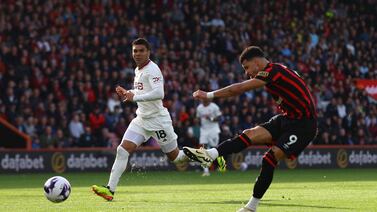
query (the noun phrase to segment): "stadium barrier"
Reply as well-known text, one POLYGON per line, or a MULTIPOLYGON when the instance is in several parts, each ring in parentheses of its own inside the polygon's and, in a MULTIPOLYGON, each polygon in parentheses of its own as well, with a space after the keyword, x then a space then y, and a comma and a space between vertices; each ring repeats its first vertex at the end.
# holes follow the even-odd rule
POLYGON ((32 142, 30 137, 26 134, 17 129, 17 128, 6 120, 4 118, 0 117, 0 134, 2 139, 0 139, 0 148, 24 148, 28 150, 32 150, 32 142), (6 139, 3 138, 8 138, 6 139))
MULTIPOLYGON (((54 172, 58 173, 69 172, 96 171, 110 171, 113 162, 115 158, 115 150, 103 148, 86 148, 84 149, 58 149, 36 150, 31 151, 23 150, 0 150, 0 173, 13 173, 54 172)), ((304 168, 377 168, 377 146, 313 146, 308 148, 295 160, 286 160, 280 163, 279 168, 285 169, 304 168)), ((182 171, 200 169, 200 166, 196 163, 192 162, 180 165, 176 165, 168 161, 165 155, 157 148, 142 148, 130 156, 128 169, 131 171, 148 170, 177 170, 182 171)), ((247 167, 251 169, 257 169, 261 166, 262 158, 266 148, 262 147, 252 147, 242 152, 229 156, 227 160, 228 169, 243 169, 247 167)))

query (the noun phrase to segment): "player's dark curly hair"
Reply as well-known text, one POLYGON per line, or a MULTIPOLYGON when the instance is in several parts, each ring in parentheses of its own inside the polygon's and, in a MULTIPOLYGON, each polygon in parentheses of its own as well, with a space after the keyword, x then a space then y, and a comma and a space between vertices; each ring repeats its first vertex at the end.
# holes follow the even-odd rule
POLYGON ((239 62, 241 63, 245 60, 250 60, 255 57, 266 57, 264 52, 259 47, 255 46, 250 46, 246 48, 245 48, 241 54, 239 58, 239 62))
POLYGON ((148 50, 150 51, 151 50, 151 46, 149 42, 144 38, 138 38, 132 42, 132 46, 137 45, 144 45, 147 49, 148 50))

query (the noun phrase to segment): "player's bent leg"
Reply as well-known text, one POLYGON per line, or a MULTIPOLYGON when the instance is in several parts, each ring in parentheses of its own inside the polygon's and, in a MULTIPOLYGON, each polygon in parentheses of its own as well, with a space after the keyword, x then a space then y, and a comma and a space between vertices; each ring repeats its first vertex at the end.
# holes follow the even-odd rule
POLYGON ((201 163, 201 165, 205 167, 209 167, 216 158, 220 156, 225 156, 233 153, 237 153, 241 151, 251 145, 253 142, 246 134, 242 133, 242 134, 232 139, 229 139, 221 143, 217 148, 213 148, 208 150, 202 149, 204 148, 197 149, 186 147, 183 148, 184 153, 191 159, 200 163, 201 163))
POLYGON ((284 151, 277 146, 272 146, 271 149, 274 154, 274 158, 275 157, 277 161, 280 161, 287 157, 287 156, 284 151))
POLYGON ((196 149, 188 147, 183 148, 184 153, 192 160, 200 162, 204 167, 210 166, 213 160, 220 156, 226 156, 230 154, 240 152, 249 146, 253 144, 272 144, 272 136, 269 131, 264 128, 260 126, 258 126, 251 129, 247 129, 240 135, 232 139, 229 139, 221 143, 217 148, 213 148, 208 150, 200 149, 196 149))
POLYGON ((177 148, 176 147, 173 151, 166 153, 167 156, 170 161, 173 161, 178 157, 179 153, 179 149, 177 148))
POLYGON ((253 194, 254 197, 259 199, 263 197, 264 194, 270 185, 272 181, 273 177, 273 174, 278 162, 271 148, 270 150, 265 153, 263 157, 261 171, 260 169, 260 174, 257 179, 256 183, 254 187, 253 194))
POLYGON ((269 149, 270 150, 266 152, 263 157, 261 170, 253 189, 253 196, 245 206, 244 208, 249 209, 252 211, 256 211, 259 201, 263 196, 269 187, 273 179, 274 170, 278 163, 278 161, 282 160, 285 156, 285 154, 281 149, 276 146, 273 146, 273 147, 269 149))
POLYGON ((186 155, 191 159, 200 163, 201 163, 201 165, 205 167, 209 167, 215 159, 219 157, 220 156, 225 156, 232 153, 236 153, 241 151, 251 144, 252 141, 244 134, 240 134, 242 135, 236 137, 232 139, 229 139, 220 144, 217 148, 212 148, 208 150, 206 150, 203 148, 198 149, 187 147, 183 147, 183 150, 186 155))
POLYGON ((176 147, 173 151, 166 153, 167 157, 168 157, 168 159, 174 163, 181 163, 188 162, 188 158, 183 152, 183 151, 178 149, 178 147, 176 147))
POLYGON ((138 146, 138 145, 133 142, 125 140, 125 141, 122 142, 119 146, 123 147, 123 149, 127 151, 130 155, 131 154, 134 152, 135 152, 135 151, 138 146))
POLYGON ((220 156, 225 156, 233 153, 237 153, 243 150, 249 146, 251 145, 260 144, 268 144, 272 143, 272 137, 269 131, 268 131, 264 128, 260 126, 258 126, 253 128, 244 130, 242 134, 235 138, 231 139, 228 140, 220 144, 217 148, 217 150, 220 156))
POLYGON ((244 134, 250 139, 253 141, 253 144, 271 144, 272 142, 272 136, 270 132, 268 130, 261 126, 256 126, 256 127, 249 129, 244 130, 243 133, 244 134))
MULTIPOLYGON (((174 131, 171 120, 170 116, 167 116, 165 121, 162 120, 161 125, 161 130, 153 131, 151 132, 151 136, 157 141, 160 146, 161 150, 166 154, 169 160, 176 164, 181 163, 187 162, 188 160, 187 156, 183 153, 183 151, 178 148, 178 144, 177 139, 178 137, 174 131)), ((157 121, 160 123, 161 120, 157 121)))

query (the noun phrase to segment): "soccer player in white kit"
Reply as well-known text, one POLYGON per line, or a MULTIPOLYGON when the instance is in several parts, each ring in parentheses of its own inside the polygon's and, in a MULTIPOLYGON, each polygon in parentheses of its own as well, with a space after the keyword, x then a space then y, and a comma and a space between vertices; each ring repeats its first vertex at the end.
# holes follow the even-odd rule
POLYGON ((174 131, 171 118, 167 109, 163 106, 162 101, 164 97, 164 80, 161 71, 157 65, 149 59, 151 50, 149 42, 141 37, 132 42, 132 56, 137 66, 135 70, 134 86, 134 90, 127 90, 119 86, 116 87, 116 92, 123 101, 133 101, 137 103, 138 107, 135 117, 131 122, 123 136, 121 144, 117 148, 116 158, 113 165, 107 186, 101 186, 93 185, 92 190, 98 195, 109 201, 113 199, 114 193, 120 178, 127 166, 129 155, 135 151, 138 146, 145 142, 151 137, 156 139, 162 150, 170 160, 177 164, 189 160, 182 150, 178 150, 177 140, 177 136, 174 131))
MULTIPOLYGON (((218 105, 212 102, 208 99, 204 99, 201 104, 197 107, 197 111, 196 114, 199 119, 200 117, 200 124, 201 122, 200 130, 200 134, 199 143, 205 148, 212 148, 217 146, 219 142, 219 137, 220 129, 218 121, 219 121, 219 118, 222 114, 218 105)), ((204 171, 202 175, 203 176, 208 176, 210 175, 208 167, 203 167, 204 171)))

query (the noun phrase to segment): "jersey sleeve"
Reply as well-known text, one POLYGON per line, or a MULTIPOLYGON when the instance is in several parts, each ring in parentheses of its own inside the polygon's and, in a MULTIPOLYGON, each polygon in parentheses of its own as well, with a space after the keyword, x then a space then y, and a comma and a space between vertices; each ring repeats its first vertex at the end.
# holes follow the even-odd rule
POLYGON ((276 80, 278 75, 278 70, 275 66, 271 65, 264 70, 263 71, 259 71, 255 77, 255 79, 258 79, 266 82, 267 84, 272 82, 276 80))
POLYGON ((164 88, 164 84, 163 86, 164 80, 163 76, 160 70, 156 68, 153 69, 151 69, 148 75, 148 80, 150 85, 152 89, 153 90, 157 88, 163 90, 164 88))

